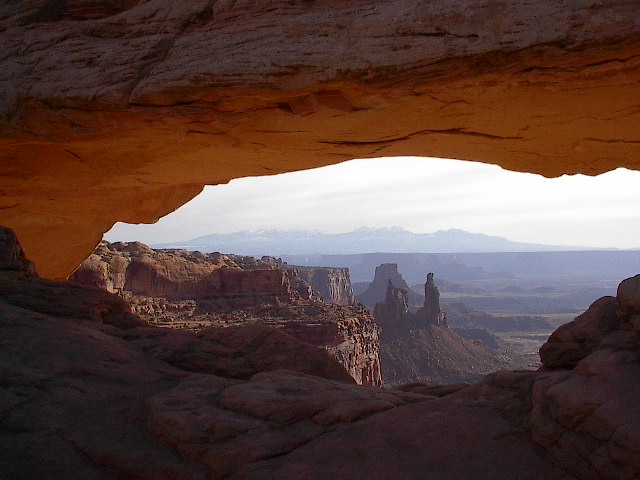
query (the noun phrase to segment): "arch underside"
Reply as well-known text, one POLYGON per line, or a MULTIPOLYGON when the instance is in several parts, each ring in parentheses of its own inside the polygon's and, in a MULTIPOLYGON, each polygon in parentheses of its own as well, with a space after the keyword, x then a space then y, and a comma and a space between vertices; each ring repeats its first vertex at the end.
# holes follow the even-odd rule
POLYGON ((0 224, 14 229, 42 277, 65 278, 89 253, 114 222, 152 222, 190 200, 207 184, 221 184, 238 177, 273 174, 333 164, 347 159, 403 155, 434 156, 494 163, 511 170, 557 176, 566 173, 598 174, 619 167, 640 168, 640 8, 635 0, 596 7, 568 1, 546 16, 539 13, 549 5, 534 2, 526 9, 485 1, 470 2, 462 13, 447 2, 412 3, 334 2, 330 5, 253 2, 251 7, 204 1, 176 6, 153 0, 145 2, 104 2, 104 7, 82 10, 70 1, 59 11, 49 8, 54 2, 32 2, 30 7, 0 6, 0 21, 5 53, 0 59, 0 89, 8 94, 0 100, 0 224))

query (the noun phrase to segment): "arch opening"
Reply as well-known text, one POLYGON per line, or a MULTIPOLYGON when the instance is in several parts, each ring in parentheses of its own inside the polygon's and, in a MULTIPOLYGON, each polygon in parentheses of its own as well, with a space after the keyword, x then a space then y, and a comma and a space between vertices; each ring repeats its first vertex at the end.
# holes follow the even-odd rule
MULTIPOLYGON (((398 351, 427 351, 429 346, 448 338, 450 351, 461 350, 458 337, 449 336, 449 330, 493 352, 487 359, 481 351, 455 361, 471 371, 484 361, 489 371, 501 368, 515 369, 540 367, 537 351, 555 329, 587 309, 595 298, 614 294, 619 283, 640 269, 638 245, 640 216, 634 207, 640 200, 635 186, 640 179, 640 172, 620 169, 594 177, 579 175, 550 178, 504 170, 494 165, 438 158, 399 157, 349 161, 335 166, 278 175, 239 179, 224 185, 206 188, 201 195, 153 225, 116 225, 104 238, 115 243, 141 241, 159 249, 183 249, 211 253, 220 251, 228 264, 235 262, 244 269, 279 268, 307 271, 305 281, 317 280, 318 269, 345 269, 347 274, 322 291, 329 297, 340 282, 348 284, 352 301, 337 293, 338 302, 366 304, 382 328, 382 367, 364 369, 367 373, 380 368, 389 385, 419 381, 444 383, 475 378, 468 372, 431 377, 414 374, 422 367, 397 361, 398 351), (433 323, 446 327, 427 334, 420 320, 427 309, 424 279, 436 272, 440 306, 429 306, 433 323), (406 324, 423 334, 420 345, 407 345, 406 324)), ((180 317, 189 328, 227 324, 221 311, 234 309, 224 304, 191 322, 180 317)), ((234 306, 252 321, 271 321, 239 304, 234 306)), ((145 249, 115 246, 110 250, 145 249)))
MULTIPOLYGON (((443 230, 460 230, 505 238, 514 242, 540 244, 542 248, 573 249, 632 249, 640 247, 640 219, 636 209, 640 196, 634 187, 640 178, 640 172, 621 168, 596 176, 575 175, 550 178, 505 170, 495 165, 448 159, 409 157, 398 157, 348 161, 337 165, 278 175, 237 179, 225 185, 210 186, 188 203, 151 225, 116 224, 103 238, 110 241, 138 240, 150 244, 183 245, 197 244, 196 238, 212 234, 230 234, 243 231, 272 230, 319 231, 326 234, 339 234, 365 228, 399 228, 418 234, 428 234, 443 230)), ((312 243, 288 252, 293 246, 269 246, 267 251, 248 250, 240 243, 241 254, 316 253, 350 253, 346 250, 319 251, 312 243)), ((401 251, 401 247, 393 248, 389 243, 387 252, 401 251)), ((521 245, 520 249, 530 250, 534 248, 521 245)))

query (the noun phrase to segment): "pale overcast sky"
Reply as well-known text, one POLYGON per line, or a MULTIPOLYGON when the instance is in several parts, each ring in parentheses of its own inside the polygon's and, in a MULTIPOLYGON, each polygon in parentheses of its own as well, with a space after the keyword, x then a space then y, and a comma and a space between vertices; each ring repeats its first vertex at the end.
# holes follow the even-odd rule
POLYGON ((153 225, 116 224, 104 237, 110 241, 140 241, 146 243, 172 242, 186 240, 211 233, 227 233, 244 230, 272 229, 285 230, 317 230, 329 233, 347 232, 363 226, 376 227, 399 226, 416 233, 427 233, 454 228, 504 237, 514 241, 562 245, 629 248, 640 248, 640 172, 621 169, 595 177, 579 175, 548 179, 535 175, 510 172, 493 165, 471 162, 427 158, 406 157, 356 160, 329 167, 266 177, 254 177, 235 180, 226 185, 206 187, 201 195, 153 225))

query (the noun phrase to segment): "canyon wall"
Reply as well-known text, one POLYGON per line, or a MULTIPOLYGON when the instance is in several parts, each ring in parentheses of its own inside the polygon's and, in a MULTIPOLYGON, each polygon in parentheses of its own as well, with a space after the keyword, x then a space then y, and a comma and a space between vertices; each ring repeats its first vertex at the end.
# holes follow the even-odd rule
POLYGON ((137 2, 113 0, 81 6, 79 2, 4 2, 0 7, 0 141, 0 223, 16 230, 28 255, 46 278, 66 278, 92 251, 115 221, 153 222, 195 196, 205 184, 220 184, 237 177, 264 175, 322 166, 350 159, 382 156, 417 155, 485 161, 510 169, 556 176, 566 173, 596 174, 621 166, 638 169, 639 148, 640 8, 635 0, 597 2, 536 0, 525 4, 472 0, 462 5, 447 0, 387 2, 231 2, 145 0, 137 2))
POLYGON ((307 267, 295 266, 299 276, 315 291, 319 293, 325 302, 340 305, 350 305, 355 303, 355 299, 348 270, 347 268, 313 267, 307 267))
POLYGON ((206 254, 181 250, 155 250, 138 242, 128 243, 101 244, 69 279, 74 282, 100 287, 112 292, 125 291, 149 297, 163 297, 170 300, 205 299, 207 308, 212 311, 221 311, 266 303, 291 302, 298 300, 308 300, 313 296, 310 288, 291 271, 285 269, 267 268, 243 270, 228 257, 217 253, 206 254))
POLYGON ((382 386, 383 381, 379 355, 380 332, 377 324, 370 312, 360 305, 339 306, 335 305, 316 304, 311 306, 303 306, 301 310, 293 306, 281 319, 263 313, 258 320, 281 326, 283 330, 294 337, 313 345, 321 346, 342 364, 357 384, 382 386))
POLYGON ((328 290, 330 304, 320 302, 311 287, 299 276, 297 268, 290 268, 271 258, 260 259, 215 253, 206 254, 184 250, 155 250, 139 242, 110 244, 104 241, 70 278, 71 282, 100 288, 117 293, 128 302, 133 311, 151 324, 200 331, 209 327, 238 327, 254 324, 268 325, 281 330, 306 343, 325 350, 338 360, 358 384, 382 385, 379 357, 379 331, 374 319, 366 309, 354 303, 347 269, 305 269, 306 275, 315 280, 316 285, 328 290))

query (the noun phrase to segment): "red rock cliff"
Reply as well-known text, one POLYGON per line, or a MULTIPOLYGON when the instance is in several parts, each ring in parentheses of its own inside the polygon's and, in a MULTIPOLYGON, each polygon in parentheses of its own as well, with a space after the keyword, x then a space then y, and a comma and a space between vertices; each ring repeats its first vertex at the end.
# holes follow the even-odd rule
POLYGON ((379 337, 377 325, 369 312, 363 307, 348 302, 350 289, 348 272, 343 269, 325 269, 326 276, 312 274, 324 288, 336 287, 333 299, 345 301, 346 305, 328 304, 317 301, 309 285, 298 276, 297 270, 284 267, 273 259, 265 258, 261 260, 215 253, 207 254, 182 250, 155 250, 138 242, 128 243, 101 244, 71 277, 70 281, 99 287, 119 293, 129 301, 134 311, 151 323, 174 327, 178 326, 199 330, 211 325, 224 326, 236 326, 256 323, 267 324, 280 328, 298 339, 326 350, 341 363, 350 375, 360 384, 382 385, 379 358, 379 337))
POLYGON ((70 279, 75 282, 97 286, 113 292, 122 290, 149 297, 163 297, 171 300, 188 299, 206 299, 209 310, 223 310, 266 303, 287 302, 311 299, 311 290, 296 277, 294 273, 285 269, 271 268, 255 270, 242 270, 230 258, 218 253, 205 254, 183 250, 155 250, 137 242, 127 243, 102 244, 79 268, 70 279))
POLYGON ((0 265, 9 264, 9 270, 0 269, 0 308, 2 388, 0 394, 0 468, 3 478, 65 480, 70 478, 203 480, 207 478, 241 478, 249 480, 348 479, 366 477, 372 480, 424 478, 426 471, 433 480, 477 478, 478 474, 497 480, 632 480, 640 475, 639 355, 640 349, 640 276, 621 282, 616 299, 605 298, 556 334, 544 360, 549 370, 492 373, 481 383, 466 387, 430 388, 421 384, 387 390, 345 383, 346 372, 324 352, 269 326, 211 329, 198 333, 149 327, 139 321, 122 324, 122 300, 99 289, 39 279, 30 272, 27 261, 19 269, 14 260, 23 258, 13 235, 0 235, 0 265))
POLYGON ((315 291, 319 293, 324 302, 340 305, 350 305, 355 303, 355 299, 351 283, 349 272, 348 268, 312 267, 295 266, 294 268, 298 271, 299 276, 315 291))

